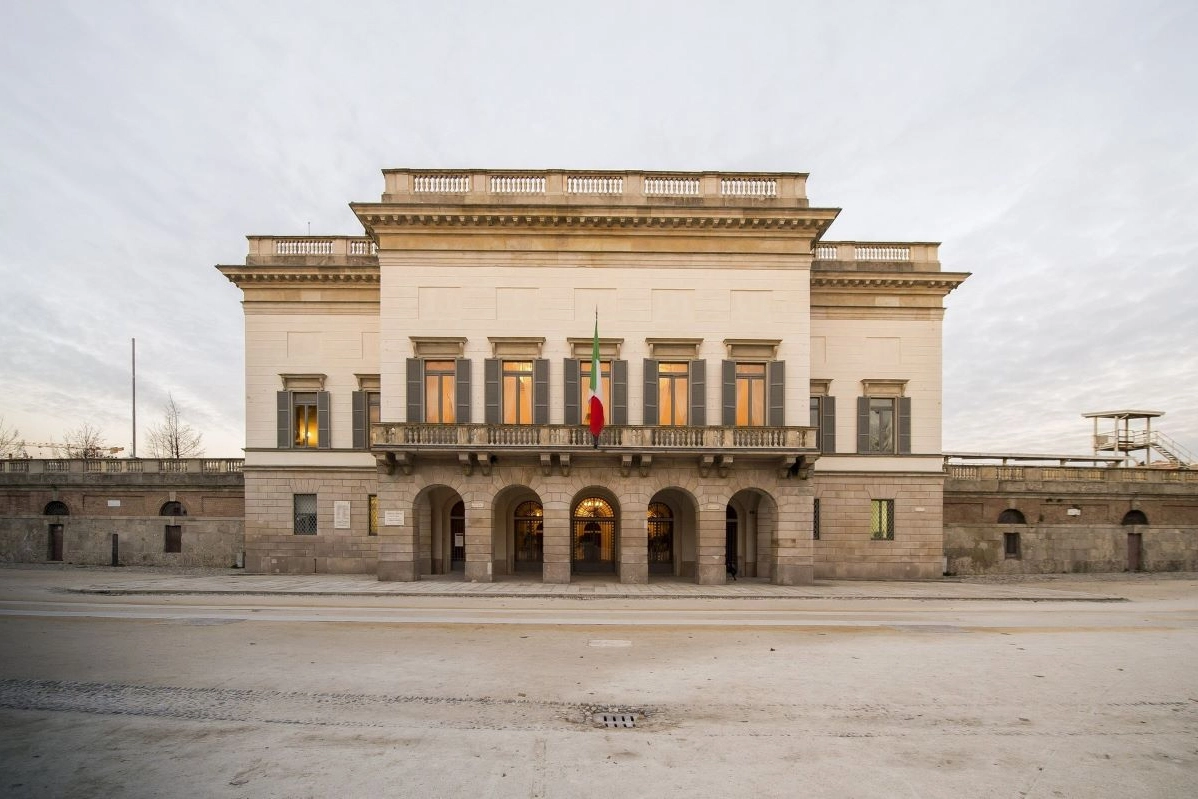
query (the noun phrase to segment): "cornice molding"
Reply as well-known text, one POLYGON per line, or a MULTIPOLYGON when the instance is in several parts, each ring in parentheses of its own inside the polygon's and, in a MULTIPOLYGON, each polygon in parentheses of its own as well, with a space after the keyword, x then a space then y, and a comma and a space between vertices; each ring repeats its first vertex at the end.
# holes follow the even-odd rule
POLYGON ((949 293, 968 278, 968 273, 883 273, 865 274, 859 273, 823 274, 812 272, 810 285, 812 289, 911 289, 949 293))
POLYGON ((315 283, 338 284, 380 284, 380 274, 378 266, 347 268, 338 266, 334 272, 327 267, 290 265, 286 266, 253 266, 235 265, 233 266, 217 266, 218 270, 229 280, 240 287, 247 284, 285 286, 289 284, 308 284, 315 283))
POLYGON ((517 211, 436 209, 390 209, 350 204, 368 233, 373 237, 378 229, 394 228, 455 228, 592 229, 632 229, 655 230, 688 229, 735 231, 819 232, 827 228, 836 216, 834 209, 797 209, 792 213, 782 214, 773 209, 742 211, 733 214, 723 213, 717 208, 650 209, 644 208, 613 208, 585 212, 568 209, 521 209, 517 211))

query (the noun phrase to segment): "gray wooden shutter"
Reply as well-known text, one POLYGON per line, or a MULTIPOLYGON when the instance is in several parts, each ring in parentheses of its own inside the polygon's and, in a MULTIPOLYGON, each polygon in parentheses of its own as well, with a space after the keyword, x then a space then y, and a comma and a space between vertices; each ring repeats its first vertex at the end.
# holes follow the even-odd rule
POLYGON ((911 454, 911 397, 901 397, 897 399, 898 421, 898 454, 911 454))
POLYGON ((722 360, 721 365, 721 425, 729 427, 736 425, 736 362, 731 360, 722 360))
POLYGON ((367 393, 363 391, 353 391, 352 396, 352 445, 354 449, 368 449, 367 410, 367 393))
POLYGON ((456 359, 455 366, 455 419, 457 424, 470 424, 472 419, 471 408, 471 361, 467 359, 456 359))
POLYGON ((484 360, 484 387, 485 423, 490 424, 499 424, 501 420, 500 395, 500 360, 489 358, 484 360))
POLYGON ((564 425, 581 425, 580 395, 580 359, 564 358, 563 364, 564 412, 564 425))
POLYGON ((836 448, 835 421, 836 416, 835 409, 835 396, 825 396, 820 399, 820 411, 819 428, 820 438, 819 445, 821 452, 828 454, 834 453, 836 448))
POLYGON ((408 358, 406 364, 407 406, 406 422, 411 423, 420 423, 424 421, 424 410, 423 406, 424 392, 423 360, 417 358, 408 358))
POLYGON ((550 393, 549 380, 550 367, 548 359, 536 359, 533 363, 534 382, 533 405, 533 423, 539 425, 547 425, 549 421, 549 397, 550 393))
POLYGON ((658 395, 658 361, 654 359, 643 359, 643 417, 642 424, 646 426, 655 426, 659 424, 658 395))
POLYGON ((317 397, 318 449, 331 449, 330 423, 331 409, 330 393, 326 391, 319 391, 317 397))
POLYGON ((706 360, 692 360, 690 364, 689 376, 690 382, 690 419, 689 426, 706 426, 706 360))
POLYGON ((628 424, 628 364, 626 360, 612 360, 612 402, 611 421, 612 425, 624 426, 628 424))
POLYGON ((857 453, 869 453, 869 397, 858 397, 857 402, 857 453))
POLYGON ((785 425, 785 361, 775 361, 767 364, 768 403, 767 422, 769 426, 780 427, 785 425))
POLYGON ((282 449, 292 448, 294 438, 292 426, 292 410, 293 404, 292 391, 278 391, 277 396, 277 448, 282 449))

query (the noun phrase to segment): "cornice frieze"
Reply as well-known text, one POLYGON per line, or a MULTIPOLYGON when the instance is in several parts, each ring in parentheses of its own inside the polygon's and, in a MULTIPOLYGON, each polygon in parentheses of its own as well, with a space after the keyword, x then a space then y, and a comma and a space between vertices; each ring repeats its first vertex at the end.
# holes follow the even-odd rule
POLYGON ((359 219, 370 230, 385 228, 488 228, 492 227, 511 228, 656 229, 689 229, 743 231, 769 230, 784 231, 811 231, 824 229, 832 222, 831 218, 813 217, 752 215, 724 216, 692 214, 646 215, 611 213, 594 214, 532 213, 442 213, 396 212, 369 213, 358 211, 359 219))

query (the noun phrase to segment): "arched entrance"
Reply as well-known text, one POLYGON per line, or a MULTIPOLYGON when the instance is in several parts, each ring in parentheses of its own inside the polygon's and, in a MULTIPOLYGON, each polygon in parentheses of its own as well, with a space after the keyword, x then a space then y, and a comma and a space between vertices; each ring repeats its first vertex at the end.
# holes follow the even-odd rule
POLYGON ((674 574, 674 514, 668 505, 662 502, 653 502, 649 504, 647 515, 648 539, 647 543, 649 574, 674 574))
POLYGON ((515 508, 513 520, 514 558, 513 570, 517 572, 534 572, 539 573, 543 570, 544 534, 543 507, 539 501, 529 500, 521 503, 515 508))
POLYGON ((444 485, 434 485, 426 488, 417 495, 414 506, 418 562, 418 575, 437 575, 465 571, 465 507, 461 497, 454 489, 444 485))
POLYGON ((726 565, 735 562, 738 577, 773 577, 774 542, 777 528, 777 506, 770 494, 758 489, 745 489, 735 493, 726 507, 726 538, 725 553, 726 565))
POLYGON ((571 521, 571 564, 573 572, 583 574, 610 574, 615 572, 616 554, 616 517, 612 505, 605 499, 595 496, 588 496, 579 501, 574 508, 571 521))

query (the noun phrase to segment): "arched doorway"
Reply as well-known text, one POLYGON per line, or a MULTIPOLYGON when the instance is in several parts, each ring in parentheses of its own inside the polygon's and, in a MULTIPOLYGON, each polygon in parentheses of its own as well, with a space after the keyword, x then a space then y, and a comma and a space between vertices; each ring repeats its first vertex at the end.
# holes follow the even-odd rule
POLYGON ((649 574, 674 574, 674 515, 669 506, 662 502, 650 502, 647 513, 648 539, 647 545, 649 574))
POLYGON ((450 545, 449 572, 465 571, 465 509, 464 504, 460 499, 451 507, 449 518, 450 545))
POLYGON ((513 519, 514 557, 514 572, 541 572, 543 568, 543 543, 544 531, 543 508, 539 501, 529 500, 520 503, 515 509, 513 519))
POLYGON ((576 573, 615 573, 616 518, 612 505, 606 500, 599 497, 591 496, 580 500, 573 511, 571 524, 572 536, 572 571, 576 573))

